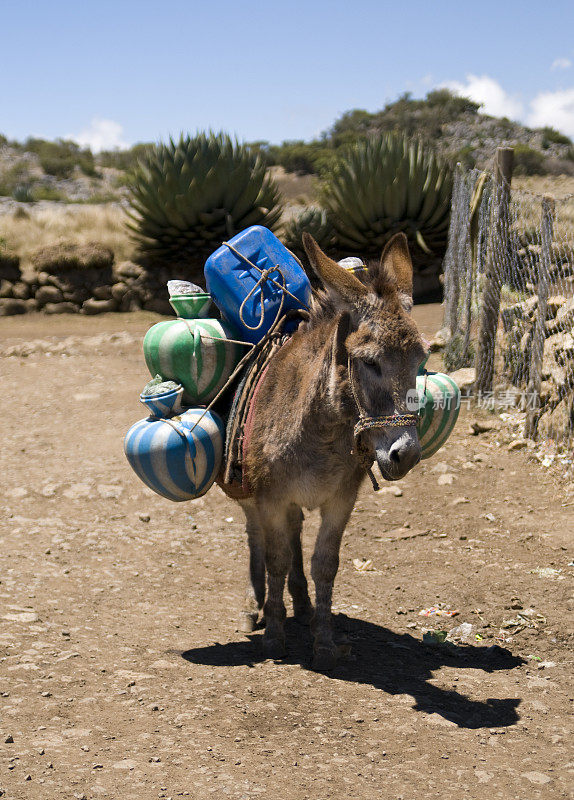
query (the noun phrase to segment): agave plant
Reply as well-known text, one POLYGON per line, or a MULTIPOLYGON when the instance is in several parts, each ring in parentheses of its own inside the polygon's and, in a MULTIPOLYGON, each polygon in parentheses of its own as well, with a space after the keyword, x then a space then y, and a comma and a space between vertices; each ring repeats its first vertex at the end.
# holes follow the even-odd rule
POLYGON ((334 174, 322 189, 322 201, 329 214, 340 250, 363 256, 378 256, 388 239, 396 232, 403 231, 407 234, 415 256, 424 254, 442 257, 446 248, 452 187, 452 175, 449 167, 438 159, 435 154, 420 142, 392 133, 388 133, 357 143, 345 152, 335 167, 334 174))
POLYGON ((129 179, 131 209, 129 225, 143 253, 158 261, 173 263, 198 265, 225 240, 249 226, 259 224, 273 229, 277 225, 281 212, 278 186, 268 177, 263 161, 247 147, 238 143, 225 134, 201 134, 193 138, 182 136, 177 143, 172 139, 166 144, 159 144, 144 154, 129 179))
POLYGON ((335 237, 332 225, 325 209, 314 206, 310 206, 304 209, 287 223, 280 238, 288 249, 300 258, 306 258, 302 243, 302 234, 306 232, 310 233, 324 252, 332 252, 335 246, 335 237))

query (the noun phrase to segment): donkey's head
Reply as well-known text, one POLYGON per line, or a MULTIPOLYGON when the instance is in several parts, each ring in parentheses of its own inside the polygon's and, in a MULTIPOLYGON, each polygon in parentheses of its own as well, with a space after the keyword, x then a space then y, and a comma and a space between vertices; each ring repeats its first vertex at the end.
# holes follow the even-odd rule
POLYGON ((366 429, 361 435, 364 444, 371 447, 383 477, 388 480, 401 479, 421 458, 421 448, 407 401, 408 393, 416 388, 417 370, 426 353, 421 337, 409 313, 412 306, 412 266, 405 234, 397 234, 387 244, 378 264, 370 268, 369 277, 364 283, 324 254, 310 234, 303 234, 303 242, 311 264, 324 284, 337 311, 337 329, 334 341, 334 380, 339 384, 347 405, 351 405, 355 417, 379 418, 379 426, 366 429))

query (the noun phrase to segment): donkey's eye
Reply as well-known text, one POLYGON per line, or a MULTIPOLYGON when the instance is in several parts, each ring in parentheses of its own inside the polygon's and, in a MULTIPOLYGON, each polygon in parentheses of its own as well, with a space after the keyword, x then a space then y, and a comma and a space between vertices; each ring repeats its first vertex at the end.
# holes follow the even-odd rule
POLYGON ((367 367, 373 370, 378 373, 380 373, 380 367, 378 363, 374 360, 370 358, 366 358, 364 356, 361 360, 367 367))

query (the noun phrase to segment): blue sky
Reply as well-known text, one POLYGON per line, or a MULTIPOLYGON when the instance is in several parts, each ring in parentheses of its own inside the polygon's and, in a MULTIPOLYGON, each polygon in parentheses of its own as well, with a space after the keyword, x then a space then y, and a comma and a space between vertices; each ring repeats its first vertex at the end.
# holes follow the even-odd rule
POLYGON ((561 0, 541 2, 506 0, 475 2, 455 1, 298 0, 273 1, 145 0, 0 0, 2 35, 0 53, 0 133, 21 140, 32 134, 48 138, 70 137, 98 148, 161 139, 171 134, 209 128, 226 130, 245 140, 311 139, 327 128, 341 112, 357 107, 375 111, 406 90, 418 96, 441 84, 484 102, 486 112, 506 115, 533 125, 552 125, 574 137, 574 3, 561 0))

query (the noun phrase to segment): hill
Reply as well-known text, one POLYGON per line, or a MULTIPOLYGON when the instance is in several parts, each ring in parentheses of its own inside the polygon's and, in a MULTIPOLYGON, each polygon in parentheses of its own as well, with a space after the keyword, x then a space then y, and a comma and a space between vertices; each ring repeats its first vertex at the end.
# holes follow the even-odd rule
POLYGON ((427 93, 426 99, 414 99, 407 93, 377 112, 372 113, 361 109, 350 110, 342 115, 319 139, 309 142, 295 141, 276 146, 260 142, 255 144, 265 151, 271 163, 281 165, 288 172, 327 174, 339 149, 379 132, 398 131, 422 139, 435 147, 440 154, 452 163, 460 161, 467 167, 483 167, 490 163, 496 149, 500 145, 514 146, 515 150, 515 175, 574 175, 574 146, 569 138, 551 127, 532 129, 506 118, 491 117, 480 112, 480 105, 469 99, 456 96, 445 88, 427 93))
MULTIPOLYGON (((453 163, 460 161, 467 167, 489 165, 497 145, 512 145, 515 149, 515 175, 574 175, 574 145, 569 138, 552 128, 531 129, 507 118, 491 117, 480 112, 480 106, 471 100, 454 95, 446 89, 431 91, 424 99, 414 99, 407 93, 377 112, 356 109, 343 113, 320 138, 309 142, 288 140, 276 145, 265 141, 251 142, 250 146, 264 158, 269 167, 281 167, 286 173, 327 177, 340 152, 354 142, 384 131, 400 131, 427 141, 445 158, 453 163)), ((125 197, 126 173, 150 144, 140 143, 126 150, 93 153, 71 141, 30 138, 23 142, 11 141, 0 135, 0 202, 8 202, 4 198, 25 202, 47 200, 77 203, 98 203, 120 201, 125 197)))

